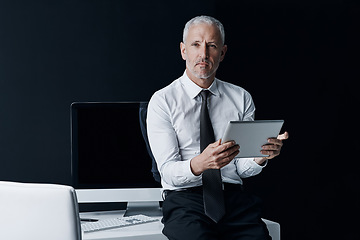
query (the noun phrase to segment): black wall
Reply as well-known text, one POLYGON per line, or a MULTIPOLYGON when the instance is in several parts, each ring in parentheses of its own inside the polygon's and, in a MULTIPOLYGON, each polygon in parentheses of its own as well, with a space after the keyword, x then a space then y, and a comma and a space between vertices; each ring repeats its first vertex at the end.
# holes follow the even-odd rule
POLYGON ((360 239, 357 229, 360 197, 358 166, 358 104, 354 104, 359 76, 359 23, 360 7, 351 1, 326 1, 322 3, 311 1, 299 1, 291 3, 287 1, 192 1, 96 1, 0 1, 0 180, 70 184, 70 104, 75 101, 116 101, 149 100, 153 92, 165 86, 182 74, 185 68, 179 49, 184 24, 192 17, 202 14, 212 15, 222 21, 225 27, 228 53, 218 72, 219 78, 242 86, 252 94, 257 108, 256 119, 285 119, 284 130, 289 131, 290 137, 279 157, 271 161, 261 175, 246 180, 246 188, 263 198, 265 207, 264 217, 281 223, 283 239, 360 239))

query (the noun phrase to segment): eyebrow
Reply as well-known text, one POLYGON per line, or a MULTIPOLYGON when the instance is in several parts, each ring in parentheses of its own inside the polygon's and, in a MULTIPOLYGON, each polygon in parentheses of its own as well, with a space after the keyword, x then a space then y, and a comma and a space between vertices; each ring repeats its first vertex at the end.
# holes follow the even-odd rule
MULTIPOLYGON (((208 42, 206 43, 208 44, 219 44, 215 41, 213 40, 208 42)), ((193 41, 190 43, 200 43, 203 41, 197 40, 193 41)))

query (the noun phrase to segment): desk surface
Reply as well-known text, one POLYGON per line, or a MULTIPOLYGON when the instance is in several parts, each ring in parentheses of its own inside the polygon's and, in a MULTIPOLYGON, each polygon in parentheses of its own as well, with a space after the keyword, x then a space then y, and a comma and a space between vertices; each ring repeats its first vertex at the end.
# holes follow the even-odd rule
MULTIPOLYGON (((159 221, 136 225, 113 229, 95 232, 87 233, 83 233, 83 240, 122 240, 168 240, 162 233, 163 225, 161 222, 162 217, 158 217, 159 221)), ((80 213, 81 218, 90 218, 101 219, 121 217, 125 214, 125 210, 118 211, 96 212, 80 213)), ((267 226, 270 234, 273 240, 280 240, 280 225, 275 222, 263 219, 267 226)))
MULTIPOLYGON (((137 225, 101 231, 88 233, 83 233, 83 240, 113 240, 117 239, 126 240, 143 240, 141 239, 148 240, 164 240, 168 239, 162 234, 163 225, 161 222, 161 217, 158 217, 159 221, 153 222, 137 225)), ((80 213, 81 218, 90 218, 101 219, 122 217, 126 211, 122 210, 120 211, 98 212, 80 213)))

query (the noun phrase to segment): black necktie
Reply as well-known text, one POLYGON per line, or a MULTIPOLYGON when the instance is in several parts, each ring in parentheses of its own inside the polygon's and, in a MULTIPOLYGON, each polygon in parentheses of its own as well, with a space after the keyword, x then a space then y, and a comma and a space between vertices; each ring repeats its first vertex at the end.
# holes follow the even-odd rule
MULTIPOLYGON (((218 222, 222 218, 225 213, 224 201, 222 189, 222 185, 221 174, 219 169, 209 169, 204 171, 202 176, 203 188, 203 192, 204 208, 206 215, 210 217, 214 222, 218 222)), ((201 152, 210 144, 214 142, 215 140, 214 134, 209 115, 207 105, 207 99, 209 92, 208 90, 203 90, 201 93, 202 101, 200 119, 200 146, 201 152)))

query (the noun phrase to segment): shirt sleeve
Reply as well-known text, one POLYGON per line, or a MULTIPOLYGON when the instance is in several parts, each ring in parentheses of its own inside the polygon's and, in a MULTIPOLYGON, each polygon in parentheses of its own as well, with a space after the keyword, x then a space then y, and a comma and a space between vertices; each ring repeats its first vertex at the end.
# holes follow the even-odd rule
POLYGON ((243 101, 244 107, 244 116, 242 120, 245 121, 254 121, 255 117, 255 109, 256 111, 255 105, 251 96, 246 90, 245 92, 243 101))
POLYGON ((191 183, 197 182, 201 183, 201 176, 195 176, 192 172, 190 166, 190 160, 183 161, 183 160, 179 152, 179 146, 176 133, 173 127, 170 114, 170 111, 164 99, 159 94, 155 93, 151 99, 148 106, 147 121, 147 132, 151 149, 157 163, 158 169, 163 181, 168 185, 175 187, 180 187, 185 186, 191 183))

